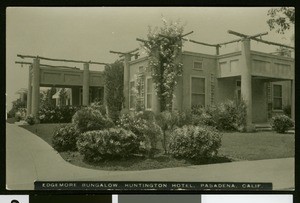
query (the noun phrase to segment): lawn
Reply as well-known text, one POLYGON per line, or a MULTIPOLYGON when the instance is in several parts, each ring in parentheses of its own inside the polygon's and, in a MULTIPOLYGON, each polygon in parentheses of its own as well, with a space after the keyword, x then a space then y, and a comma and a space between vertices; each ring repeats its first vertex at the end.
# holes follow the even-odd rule
MULTIPOLYGON (((212 159, 199 164, 218 163, 231 161, 252 160, 257 160, 279 158, 294 157, 295 151, 294 134, 279 134, 271 131, 269 132, 243 133, 234 132, 230 133, 223 133, 222 138, 222 146, 219 151, 219 157, 213 160, 212 159)), ((141 170, 162 168, 181 167, 194 164, 185 160, 178 160, 162 154, 160 154, 154 158, 150 159, 146 159, 139 157, 134 158, 130 160, 109 161, 95 164, 84 162, 82 155, 77 152, 61 152, 60 155, 67 161, 75 165, 88 168, 107 170, 141 170)), ((62 124, 37 124, 32 126, 27 125, 22 127, 34 133, 51 145, 52 145, 52 134, 55 128, 62 124)))
POLYGON ((279 134, 270 130, 265 132, 245 133, 240 133, 236 132, 232 133, 223 133, 222 142, 222 146, 219 151, 219 153, 230 158, 237 160, 257 160, 279 158, 294 157, 295 153, 295 134, 279 134))

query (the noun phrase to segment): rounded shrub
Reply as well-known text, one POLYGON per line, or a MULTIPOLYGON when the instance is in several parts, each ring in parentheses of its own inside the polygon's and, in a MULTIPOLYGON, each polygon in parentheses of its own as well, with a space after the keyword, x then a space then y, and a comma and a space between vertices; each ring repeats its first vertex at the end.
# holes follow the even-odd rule
POLYGON ((243 100, 237 101, 227 100, 226 102, 220 103, 216 105, 204 107, 195 107, 192 109, 193 121, 193 125, 207 125, 215 127, 221 131, 244 131, 246 126, 246 105, 243 100))
POLYGON ((161 142, 163 132, 159 125, 156 124, 153 116, 147 113, 146 115, 142 112, 140 113, 133 113, 132 115, 128 114, 123 114, 120 118, 118 122, 118 126, 130 131, 137 135, 137 139, 139 139, 141 145, 140 147, 141 151, 139 152, 146 154, 151 157, 157 150, 157 145, 160 140, 161 142), (145 118, 149 118, 149 120, 143 119, 145 118))
POLYGON ((211 158, 217 155, 218 150, 221 146, 221 136, 219 132, 215 128, 207 126, 199 127, 201 126, 194 126, 190 125, 189 126, 185 126, 176 129, 172 132, 170 141, 169 146, 169 153, 176 158, 180 158, 189 159, 195 161, 199 161, 211 158))
POLYGON ((294 126, 294 124, 293 120, 289 117, 285 115, 278 115, 274 117, 271 120, 271 125, 274 130, 279 133, 284 133, 290 128, 294 126))
POLYGON ((80 135, 77 142, 77 147, 79 151, 84 157, 84 159, 90 162, 96 162, 107 159, 112 159, 128 157, 132 156, 139 152, 140 142, 138 138, 135 134, 130 131, 126 130, 122 128, 110 128, 110 129, 91 131, 86 132, 80 135))
POLYGON ((41 123, 68 123, 72 121, 72 118, 75 113, 78 109, 78 107, 70 106, 45 106, 47 105, 43 106, 39 109, 39 115, 38 119, 39 119, 41 123))
POLYGON ((25 121, 30 125, 34 125, 35 124, 35 120, 34 116, 30 115, 28 116, 27 116, 25 121))
POLYGON ((90 107, 83 107, 83 108, 77 111, 74 115, 72 120, 75 125, 76 129, 82 133, 84 132, 96 130, 100 130, 112 127, 114 126, 113 122, 107 117, 102 115, 100 111, 100 110, 90 107))
POLYGON ((63 125, 61 126, 55 130, 53 135, 52 142, 53 148, 57 150, 58 151, 75 151, 77 150, 77 146, 76 145, 77 139, 80 133, 77 131, 74 125, 75 124, 66 124, 68 125, 63 125))
POLYGON ((15 118, 17 122, 21 121, 22 117, 21 114, 22 113, 18 111, 18 112, 15 113, 15 118))

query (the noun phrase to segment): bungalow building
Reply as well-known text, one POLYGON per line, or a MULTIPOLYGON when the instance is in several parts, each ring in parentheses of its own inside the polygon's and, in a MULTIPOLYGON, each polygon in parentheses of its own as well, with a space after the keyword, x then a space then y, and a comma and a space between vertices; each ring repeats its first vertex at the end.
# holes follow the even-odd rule
MULTIPOLYGON (((219 54, 213 55, 184 51, 179 55, 179 60, 183 65, 183 74, 178 79, 177 87, 174 92, 175 97, 173 103, 173 109, 184 110, 190 109, 195 105, 205 106, 215 104, 229 100, 233 100, 243 98, 247 105, 247 124, 265 123, 275 114, 282 113, 285 107, 290 107, 294 113, 294 59, 290 57, 264 53, 250 50, 250 39, 244 39, 242 43, 241 51, 220 55, 219 54)), ((148 56, 130 61, 130 56, 125 57, 124 91, 125 99, 125 108, 129 110, 134 110, 138 105, 146 110, 152 111, 156 113, 159 111, 158 99, 156 95, 149 65, 149 61, 148 56), (138 95, 136 92, 138 82, 138 95)))
MULTIPOLYGON (((230 100, 239 99, 243 98, 247 106, 247 125, 250 126, 257 123, 266 123, 273 115, 283 113, 283 109, 290 107, 292 116, 294 118, 295 85, 294 80, 294 59, 290 57, 254 51, 250 49, 250 37, 241 39, 241 51, 225 54, 219 54, 218 47, 215 55, 184 51, 179 54, 178 60, 183 64, 183 74, 178 79, 176 88, 174 92, 173 109, 182 110, 191 109, 193 105, 206 106, 215 104, 230 100)), ((33 57, 33 63, 30 63, 27 103, 27 114, 37 115, 39 106, 39 91, 41 87, 69 88, 69 100, 67 101, 69 105, 88 105, 95 100, 100 100, 105 101, 104 74, 100 71, 93 71, 89 70, 89 64, 104 64, 97 62, 70 61, 83 64, 83 69, 66 67, 56 67, 40 64, 40 59, 49 60, 54 60, 40 57, 33 57)), ((160 112, 158 99, 155 91, 148 57, 137 58, 131 60, 132 53, 124 53, 124 109, 133 110, 139 107, 156 113, 160 112)), ((57 92, 56 99, 59 97, 57 92)))

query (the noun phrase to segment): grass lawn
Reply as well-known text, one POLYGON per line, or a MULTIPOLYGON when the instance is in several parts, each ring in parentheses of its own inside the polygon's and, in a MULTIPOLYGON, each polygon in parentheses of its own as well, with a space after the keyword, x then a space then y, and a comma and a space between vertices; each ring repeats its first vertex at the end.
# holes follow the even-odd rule
POLYGON ((226 156, 238 160, 257 160, 277 158, 295 157, 295 134, 279 134, 275 132, 271 131, 266 131, 266 132, 244 133, 235 132, 231 133, 223 133, 222 142, 222 146, 218 152, 224 156, 226 156))
MULTIPOLYGON (((245 160, 256 160, 278 158, 294 157, 295 151, 294 134, 278 134, 274 132, 267 132, 245 133, 231 132, 233 133, 223 133, 222 138, 222 146, 219 151, 219 158, 212 160, 208 160, 200 164, 216 163, 245 160)), ((108 161, 95 164, 87 163, 83 160, 83 156, 77 152, 61 152, 60 155, 67 161, 75 165, 87 168, 107 170, 141 170, 163 168, 179 167, 183 166, 194 165, 190 162, 185 160, 178 160, 162 154, 160 154, 154 158, 150 159, 146 159, 138 157, 128 160, 108 161)), ((62 124, 37 124, 32 126, 27 125, 22 127, 34 133, 51 145, 52 145, 52 134, 55 128, 62 124)))

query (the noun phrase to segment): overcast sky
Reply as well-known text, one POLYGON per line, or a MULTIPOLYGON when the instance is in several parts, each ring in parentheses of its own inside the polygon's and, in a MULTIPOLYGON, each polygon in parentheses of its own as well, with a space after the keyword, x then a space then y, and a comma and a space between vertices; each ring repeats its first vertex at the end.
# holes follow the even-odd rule
MULTIPOLYGON (((229 29, 247 34, 254 34, 269 31, 268 35, 263 37, 263 39, 291 45, 290 38, 295 30, 292 30, 283 35, 270 31, 266 22, 268 18, 267 13, 269 7, 237 8, 239 7, 229 8, 221 7, 217 8, 201 7, 163 7, 143 8, 131 7, 121 8, 115 7, 63 8, 37 8, 24 8, 20 7, 16 8, 7 8, 7 29, 7 45, 6 66, 7 105, 9 110, 11 106, 11 102, 17 98, 15 92, 21 88, 27 88, 28 76, 28 67, 17 65, 14 62, 18 60, 17 54, 37 55, 52 58, 58 58, 80 60, 89 60, 109 63, 117 60, 119 56, 109 53, 110 50, 123 51, 128 51, 140 47, 139 43, 136 38, 146 38, 149 25, 153 27, 162 25, 161 20, 162 16, 168 20, 178 20, 185 25, 185 32, 195 31, 189 38, 195 40, 210 43, 218 43, 238 38, 227 33, 229 29)), ((188 42, 184 42, 184 50, 215 54, 215 49, 199 45, 188 42)), ((272 52, 277 48, 273 46, 268 46, 260 43, 252 42, 251 46, 253 50, 268 52, 272 52)), ((221 48, 221 54, 240 49, 240 43, 235 43, 221 48)), ((69 64, 42 62, 49 64, 75 66, 82 68, 76 64, 69 64)), ((91 70, 102 70, 103 66, 92 66, 91 70)), ((24 61, 32 62, 28 59, 24 61)))

